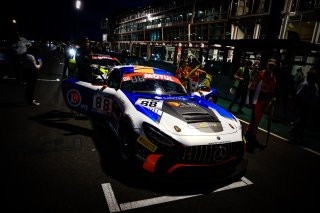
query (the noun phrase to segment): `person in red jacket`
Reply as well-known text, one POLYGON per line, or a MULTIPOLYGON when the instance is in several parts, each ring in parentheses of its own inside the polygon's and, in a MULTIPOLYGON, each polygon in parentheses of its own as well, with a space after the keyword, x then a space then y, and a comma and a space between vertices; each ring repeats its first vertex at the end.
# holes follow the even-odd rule
POLYGON ((190 68, 191 67, 187 66, 187 61, 185 60, 181 60, 179 64, 179 65, 178 69, 177 69, 175 74, 178 79, 180 79, 181 82, 185 81, 189 72, 190 72, 190 68))
POLYGON ((267 69, 259 71, 258 75, 254 78, 250 88, 249 94, 250 98, 250 103, 252 106, 252 110, 251 119, 246 132, 247 146, 247 151, 253 151, 254 147, 264 148, 267 144, 260 144, 257 140, 256 136, 259 125, 262 117, 269 103, 274 99, 274 95, 276 87, 275 68, 276 70, 277 61, 272 58, 268 60, 267 69))
POLYGON ((188 89, 189 92, 193 92, 197 90, 200 78, 200 75, 205 74, 206 74, 206 71, 200 69, 201 63, 195 58, 193 58, 189 67, 190 67, 190 70, 187 77, 188 77, 189 82, 188 89))

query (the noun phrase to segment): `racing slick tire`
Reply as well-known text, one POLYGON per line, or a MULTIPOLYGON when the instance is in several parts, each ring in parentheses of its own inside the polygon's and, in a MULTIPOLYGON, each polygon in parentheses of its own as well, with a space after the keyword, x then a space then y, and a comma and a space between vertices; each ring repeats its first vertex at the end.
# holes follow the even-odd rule
POLYGON ((127 163, 132 162, 134 159, 134 141, 133 137, 134 133, 130 124, 129 121, 124 121, 122 125, 120 126, 119 135, 119 141, 120 155, 123 161, 127 163))

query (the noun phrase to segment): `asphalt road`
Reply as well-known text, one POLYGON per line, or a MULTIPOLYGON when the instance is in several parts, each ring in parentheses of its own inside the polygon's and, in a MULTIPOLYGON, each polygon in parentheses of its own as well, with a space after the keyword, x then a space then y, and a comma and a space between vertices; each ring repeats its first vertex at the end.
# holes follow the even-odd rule
MULTIPOLYGON (((10 212, 40 212, 97 213, 126 211, 131 212, 202 212, 247 212, 319 212, 319 198, 318 193, 320 189, 320 154, 288 143, 272 135, 268 146, 265 150, 258 150, 254 153, 246 153, 249 160, 247 172, 241 179, 217 183, 197 183, 189 184, 169 183, 138 173, 134 174, 123 171, 121 166, 118 162, 118 149, 115 138, 111 132, 102 124, 93 122, 86 117, 75 118, 63 101, 60 89, 60 80, 63 65, 60 59, 48 54, 44 61, 45 65, 40 76, 36 89, 36 96, 40 102, 40 106, 29 106, 25 104, 23 99, 24 85, 17 85, 10 75, 0 82, 0 107, 1 155, 2 159, 1 174, 3 178, 2 196, 3 208, 10 212)), ((261 140, 265 137, 265 133, 261 131, 258 136, 261 140)))

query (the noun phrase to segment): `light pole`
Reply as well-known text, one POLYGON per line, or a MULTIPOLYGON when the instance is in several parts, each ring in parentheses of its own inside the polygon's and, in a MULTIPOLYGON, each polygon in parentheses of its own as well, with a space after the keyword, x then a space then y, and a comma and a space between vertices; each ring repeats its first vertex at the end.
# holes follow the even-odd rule
POLYGON ((105 41, 107 44, 108 40, 108 18, 106 18, 105 23, 106 34, 105 41))
POLYGON ((76 27, 75 31, 76 30, 75 34, 75 38, 76 40, 78 39, 79 23, 79 12, 81 8, 82 4, 83 3, 79 0, 76 0, 75 4, 76 12, 76 18, 75 23, 76 21, 75 26, 76 24, 75 28, 76 27))

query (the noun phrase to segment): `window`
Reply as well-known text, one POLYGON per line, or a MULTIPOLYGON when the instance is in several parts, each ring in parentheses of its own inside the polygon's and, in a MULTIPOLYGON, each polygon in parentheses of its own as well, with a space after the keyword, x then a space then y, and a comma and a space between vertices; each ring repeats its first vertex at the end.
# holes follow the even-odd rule
POLYGON ((113 70, 112 70, 108 78, 107 83, 108 86, 115 89, 119 89, 121 81, 121 75, 120 70, 116 69, 115 69, 113 70))

